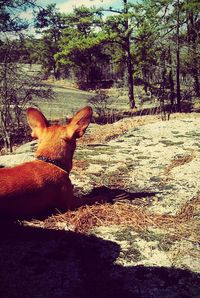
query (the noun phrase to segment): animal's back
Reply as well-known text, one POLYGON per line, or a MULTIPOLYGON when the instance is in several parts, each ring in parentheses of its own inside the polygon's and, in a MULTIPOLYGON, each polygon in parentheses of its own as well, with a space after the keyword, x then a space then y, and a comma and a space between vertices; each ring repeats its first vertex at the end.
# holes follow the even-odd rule
POLYGON ((32 213, 37 213, 37 209, 41 211, 46 209, 46 206, 52 207, 59 206, 59 200, 62 195, 62 188, 63 182, 69 185, 69 178, 67 173, 56 167, 40 161, 33 161, 17 166, 13 168, 6 168, 0 169, 0 213, 5 215, 8 213, 14 215, 20 215, 32 213))

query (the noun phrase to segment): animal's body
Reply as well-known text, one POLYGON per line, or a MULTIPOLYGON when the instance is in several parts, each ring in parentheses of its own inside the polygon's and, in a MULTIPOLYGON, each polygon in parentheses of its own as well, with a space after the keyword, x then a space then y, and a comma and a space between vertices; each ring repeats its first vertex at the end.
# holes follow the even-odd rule
POLYGON ((38 110, 30 107, 27 111, 27 116, 28 122, 32 130, 31 134, 33 138, 39 138, 39 143, 35 160, 12 168, 6 168, 0 169, 0 216, 11 216, 18 217, 26 215, 35 215, 56 207, 61 210, 73 209, 77 207, 79 203, 73 195, 73 187, 69 178, 69 174, 71 170, 73 156, 76 146, 76 139, 82 136, 85 132, 91 120, 92 114, 92 108, 86 107, 75 114, 68 124, 64 125, 57 125, 49 126, 48 122, 44 115, 38 110))

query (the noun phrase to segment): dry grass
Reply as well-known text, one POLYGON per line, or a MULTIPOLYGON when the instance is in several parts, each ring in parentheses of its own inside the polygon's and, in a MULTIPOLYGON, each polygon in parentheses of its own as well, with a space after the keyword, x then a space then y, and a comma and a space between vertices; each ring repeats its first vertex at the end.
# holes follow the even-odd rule
POLYGON ((89 166, 89 162, 85 160, 80 160, 74 159, 73 162, 73 169, 76 171, 81 171, 81 172, 83 171, 89 166))
POLYGON ((131 129, 148 123, 153 123, 159 120, 158 116, 154 115, 155 116, 147 115, 149 116, 136 117, 124 119, 119 121, 112 124, 98 125, 96 125, 90 135, 87 135, 83 137, 83 138, 79 140, 79 144, 92 144, 101 143, 101 144, 105 143, 122 135, 127 132, 131 129))
POLYGON ((172 160, 170 164, 165 168, 164 175, 166 176, 166 180, 168 178, 171 173, 172 170, 176 167, 184 165, 191 162, 196 156, 194 151, 191 151, 191 154, 186 155, 179 157, 176 158, 172 160))
MULTIPOLYGON (((118 225, 122 227, 131 227, 135 230, 141 232, 147 230, 148 227, 154 227, 166 230, 166 232, 174 235, 176 239, 189 239, 192 241, 200 241, 199 228, 199 223, 196 218, 200 213, 199 207, 200 205, 200 197, 195 197, 183 205, 175 216, 169 215, 152 214, 143 207, 139 206, 135 206, 129 203, 118 202, 112 205, 107 203, 103 204, 98 204, 91 206, 85 206, 81 207, 75 211, 69 211, 64 214, 60 214, 49 217, 43 223, 43 227, 49 229, 59 229, 65 227, 74 231, 84 233, 88 233, 96 227, 103 226, 118 225)), ((39 222, 33 220, 32 224, 38 226, 39 222)))

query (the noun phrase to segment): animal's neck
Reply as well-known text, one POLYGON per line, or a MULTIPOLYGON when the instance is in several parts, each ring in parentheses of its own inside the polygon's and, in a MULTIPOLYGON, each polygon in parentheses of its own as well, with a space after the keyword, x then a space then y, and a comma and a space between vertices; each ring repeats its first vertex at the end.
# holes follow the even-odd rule
POLYGON ((38 156, 37 159, 43 161, 54 165, 60 168, 65 171, 69 172, 69 168, 65 165, 63 165, 60 161, 56 160, 54 160, 45 156, 38 156))
POLYGON ((36 158, 43 161, 48 162, 55 165, 68 172, 70 172, 72 167, 72 161, 74 150, 64 150, 66 149, 61 147, 57 148, 54 146, 49 147, 39 146, 37 151, 36 152, 36 158))

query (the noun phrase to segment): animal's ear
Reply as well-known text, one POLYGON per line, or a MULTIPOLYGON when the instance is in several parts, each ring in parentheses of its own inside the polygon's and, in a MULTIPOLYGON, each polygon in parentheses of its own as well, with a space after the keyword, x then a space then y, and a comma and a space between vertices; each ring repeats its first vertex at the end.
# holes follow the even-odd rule
POLYGON ((71 120, 68 126, 67 131, 67 136, 68 138, 72 138, 73 137, 78 138, 82 137, 91 121, 92 115, 93 112, 91 107, 88 106, 84 108, 77 112, 71 120))
POLYGON ((37 109, 35 108, 28 108, 26 114, 27 112, 27 118, 30 128, 31 126, 32 131, 31 136, 34 138, 39 138, 41 134, 43 129, 47 127, 48 127, 48 122, 44 115, 37 109))

